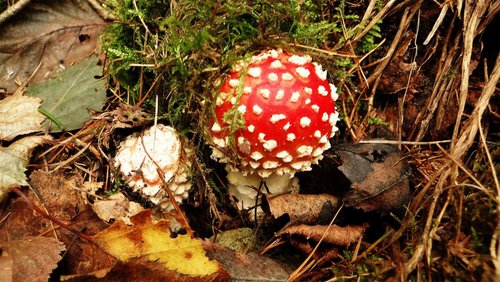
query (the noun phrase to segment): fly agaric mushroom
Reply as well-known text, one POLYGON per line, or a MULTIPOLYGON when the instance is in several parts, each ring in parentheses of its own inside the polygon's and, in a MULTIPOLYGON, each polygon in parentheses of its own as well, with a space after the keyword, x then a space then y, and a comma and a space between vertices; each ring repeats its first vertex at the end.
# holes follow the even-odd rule
POLYGON ((273 177, 273 182, 279 189, 268 188, 275 193, 288 192, 289 187, 299 186, 292 178, 296 172, 311 170, 311 166, 322 159, 322 153, 330 147, 329 139, 339 130, 335 125, 339 116, 335 108, 335 101, 338 97, 335 86, 327 81, 327 72, 307 55, 294 55, 279 49, 264 52, 254 56, 247 62, 238 62, 227 75, 221 85, 215 99, 215 116, 210 125, 209 131, 213 150, 212 157, 220 162, 228 164, 230 186, 228 191, 235 196, 247 195, 252 201, 240 199, 244 208, 254 206, 257 192, 253 189, 246 186, 253 181, 240 180, 238 175, 254 178, 258 174, 264 181, 273 177), (234 129, 234 122, 240 126, 234 129), (283 180, 278 182, 277 175, 283 180))
POLYGON ((156 205, 160 206, 163 210, 173 210, 168 194, 164 189, 171 189, 176 201, 180 203, 183 199, 187 198, 191 185, 188 176, 188 171, 186 154, 189 153, 183 147, 179 136, 173 128, 159 124, 151 127, 138 134, 133 134, 120 143, 118 151, 114 159, 114 166, 119 169, 125 180, 128 186, 156 205), (161 169, 164 175, 164 183, 161 179, 157 172, 157 168, 161 169), (168 187, 163 187, 165 182, 168 187))

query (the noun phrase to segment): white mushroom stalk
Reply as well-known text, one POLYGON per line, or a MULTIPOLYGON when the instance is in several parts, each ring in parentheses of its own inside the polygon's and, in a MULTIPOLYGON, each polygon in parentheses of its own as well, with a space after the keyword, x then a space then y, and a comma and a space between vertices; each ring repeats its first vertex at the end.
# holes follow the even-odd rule
POLYGON ((180 203, 183 199, 187 198, 191 185, 189 178, 189 164, 187 160, 187 152, 183 147, 179 135, 173 128, 159 124, 151 127, 138 134, 133 134, 120 143, 117 154, 114 159, 114 165, 121 173, 128 186, 156 205, 165 210, 173 210, 168 194, 164 189, 171 189, 176 201, 180 203), (157 168, 160 168, 164 174, 164 180, 168 187, 165 187, 157 172, 157 168))
POLYGON ((256 189, 248 188, 249 183, 255 183, 256 175, 265 181, 272 194, 289 192, 296 184, 292 178, 296 172, 309 170, 322 159, 323 152, 330 148, 329 140, 338 130, 336 123, 339 117, 338 113, 335 109, 335 101, 338 97, 335 86, 327 81, 327 72, 318 64, 312 61, 311 56, 290 54, 281 50, 270 50, 252 57, 248 63, 237 63, 235 69, 228 73, 221 86, 215 101, 215 116, 209 128, 213 150, 212 158, 228 164, 230 192, 244 202, 241 206, 245 208, 255 206, 256 189), (234 119, 228 118, 228 113, 235 113, 242 118, 243 129, 231 130, 234 119), (226 155, 226 152, 234 152, 237 158, 236 165, 232 155, 226 155), (249 176, 249 180, 241 180, 234 175, 249 176), (243 200, 241 195, 248 195, 251 200, 243 200))

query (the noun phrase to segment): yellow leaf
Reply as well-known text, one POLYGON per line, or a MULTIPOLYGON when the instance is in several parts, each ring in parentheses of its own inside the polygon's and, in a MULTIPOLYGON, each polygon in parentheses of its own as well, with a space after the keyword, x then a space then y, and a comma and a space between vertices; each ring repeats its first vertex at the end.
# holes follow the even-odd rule
POLYGON ((16 95, 11 95, 0 101, 0 140, 4 140, 9 141, 20 135, 43 131, 41 124, 45 119, 45 116, 38 112, 38 107, 39 109, 42 100, 40 98, 16 95))
POLYGON ((182 235, 172 238, 168 228, 170 223, 165 220, 161 220, 154 224, 151 222, 151 211, 146 210, 131 218, 133 226, 128 226, 121 221, 117 222, 105 230, 96 235, 95 238, 99 245, 105 249, 110 254, 122 261, 126 261, 133 258, 141 257, 145 257, 152 262, 162 263, 166 269, 174 271, 181 274, 192 276, 208 276, 220 271, 220 267, 218 263, 208 258, 202 246, 201 240, 193 238, 191 235, 182 235))

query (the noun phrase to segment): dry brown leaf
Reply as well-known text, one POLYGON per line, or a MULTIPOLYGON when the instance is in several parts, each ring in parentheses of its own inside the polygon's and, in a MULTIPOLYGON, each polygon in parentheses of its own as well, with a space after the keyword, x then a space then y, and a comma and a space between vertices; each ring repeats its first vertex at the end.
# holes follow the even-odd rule
POLYGON ((112 195, 105 199, 99 200, 95 200, 92 206, 93 211, 104 221, 109 222, 112 220, 121 220, 127 224, 131 224, 130 217, 135 215, 144 209, 141 205, 135 202, 130 201, 121 193, 119 192, 112 195))
POLYGON ((38 112, 38 108, 40 107, 42 101, 40 98, 17 95, 11 95, 0 101, 0 140, 10 141, 18 136, 36 132, 40 132, 43 131, 41 124, 45 119, 44 115, 38 112))
POLYGON ((204 249, 206 250, 209 257, 216 260, 223 265, 225 269, 229 272, 232 281, 287 281, 289 274, 280 264, 270 258, 253 253, 244 254, 235 252, 218 244, 205 240, 203 243, 204 249))
POLYGON ((39 82, 50 76, 50 73, 79 62, 87 57, 95 51, 97 45, 99 32, 105 27, 105 23, 89 5, 87 1, 69 0, 62 0, 58 1, 34 1, 19 13, 0 26, 0 85, 6 88, 6 92, 13 93, 18 87, 18 83, 26 83, 33 74, 31 82, 39 82))
POLYGON ((327 232, 326 236, 324 237, 323 242, 343 246, 348 246, 358 241, 363 235, 368 226, 366 223, 362 225, 354 226, 346 226, 344 227, 336 225, 332 225, 329 229, 328 226, 319 225, 315 226, 305 225, 300 225, 292 226, 282 229, 278 234, 279 236, 288 235, 294 235, 304 237, 311 240, 315 241, 319 241, 322 237, 325 232, 327 232))
MULTIPOLYGON (((106 267, 110 267, 115 260, 93 244, 78 239, 78 235, 61 228, 35 212, 19 197, 10 202, 5 211, 9 216, 5 218, 0 226, 0 241, 21 239, 27 236, 35 236, 46 233, 51 234, 57 233, 58 239, 69 247, 63 259, 64 269, 60 274, 88 273, 106 267)), ((98 218, 82 198, 78 189, 83 184, 83 179, 80 175, 73 173, 62 173, 50 174, 43 171, 36 171, 31 174, 30 184, 36 192, 37 196, 28 189, 26 193, 28 198, 38 206, 50 214, 66 223, 76 230, 92 235, 105 228, 106 224, 98 218)))
POLYGON ((16 240, 0 242, 0 248, 12 259, 13 275, 13 281, 47 281, 51 273, 57 266, 57 264, 61 259, 60 253, 66 249, 63 243, 56 239, 47 237, 38 236, 36 237, 27 237, 20 240, 16 240))
POLYGON ((328 221, 332 217, 335 211, 338 207, 339 201, 337 197, 327 194, 319 194, 315 195, 309 194, 285 194, 272 197, 266 198, 269 209, 274 218, 277 218, 287 213, 291 222, 314 223, 326 216, 328 221))
POLYGON ((401 152, 397 147, 391 145, 381 144, 353 144, 349 145, 340 145, 334 146, 336 154, 339 155, 343 163, 339 168, 352 183, 350 191, 344 196, 343 201, 346 206, 359 208, 366 211, 381 210, 390 210, 399 208, 406 204, 411 194, 408 179, 410 172, 408 165, 401 152))

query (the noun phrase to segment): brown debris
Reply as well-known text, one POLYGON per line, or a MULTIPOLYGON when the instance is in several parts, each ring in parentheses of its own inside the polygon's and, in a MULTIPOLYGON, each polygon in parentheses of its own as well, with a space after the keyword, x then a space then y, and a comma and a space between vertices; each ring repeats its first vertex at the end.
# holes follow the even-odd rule
POLYGON ((363 235, 368 226, 367 224, 356 226, 347 226, 343 227, 338 225, 324 226, 297 225, 288 227, 282 230, 278 233, 280 236, 287 235, 297 235, 302 237, 306 237, 308 240, 319 241, 323 236, 326 233, 325 237, 323 238, 323 242, 343 246, 348 246, 358 241, 363 235))
POLYGON ((285 194, 272 197, 266 198, 270 211, 274 218, 277 218, 287 213, 291 222, 299 221, 303 223, 314 223, 326 212, 330 211, 330 215, 334 213, 334 210, 338 208, 339 200, 337 197, 327 194, 320 194, 316 195, 306 194, 285 194))

